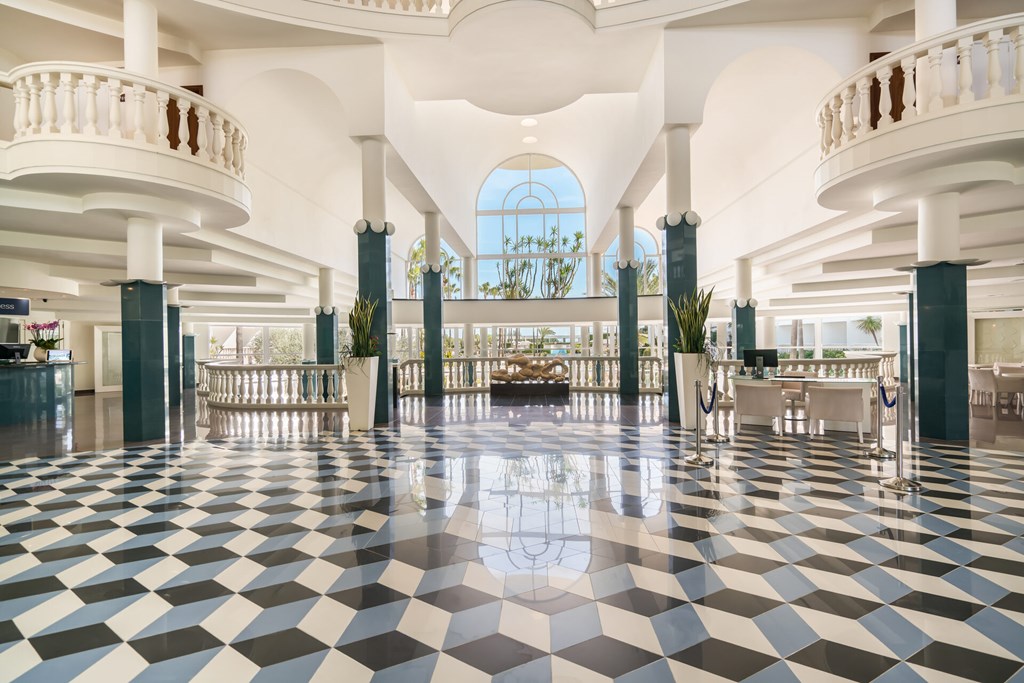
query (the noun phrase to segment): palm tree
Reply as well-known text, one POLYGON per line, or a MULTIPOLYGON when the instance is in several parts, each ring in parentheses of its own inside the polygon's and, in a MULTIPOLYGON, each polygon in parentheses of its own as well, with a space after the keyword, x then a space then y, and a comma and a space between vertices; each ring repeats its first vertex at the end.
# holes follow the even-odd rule
POLYGON ((882 321, 879 317, 873 316, 867 316, 855 322, 856 323, 857 329, 871 335, 874 341, 876 346, 879 345, 878 334, 882 329, 882 321))

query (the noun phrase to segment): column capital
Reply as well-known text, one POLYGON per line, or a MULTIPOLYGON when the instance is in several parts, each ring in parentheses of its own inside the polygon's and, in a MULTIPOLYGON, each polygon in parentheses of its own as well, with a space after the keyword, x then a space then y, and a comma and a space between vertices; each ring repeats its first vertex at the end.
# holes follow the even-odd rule
POLYGON ((700 227, 702 220, 699 215, 693 210, 677 211, 669 213, 657 219, 656 225, 659 230, 664 230, 682 225, 687 225, 693 227, 700 227))
POLYGON ((357 220, 354 226, 354 232, 358 235, 366 233, 369 230, 375 233, 385 233, 389 236, 393 235, 395 231, 395 226, 390 222, 379 219, 364 219, 357 220))

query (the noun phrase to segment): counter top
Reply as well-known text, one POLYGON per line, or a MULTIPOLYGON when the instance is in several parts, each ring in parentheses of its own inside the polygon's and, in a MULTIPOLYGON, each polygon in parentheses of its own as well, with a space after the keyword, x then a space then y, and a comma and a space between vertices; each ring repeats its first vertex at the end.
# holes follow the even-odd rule
POLYGON ((84 364, 86 363, 81 361, 63 362, 29 362, 25 361, 20 363, 0 363, 0 371, 11 369, 33 369, 48 368, 66 366, 71 366, 84 364))

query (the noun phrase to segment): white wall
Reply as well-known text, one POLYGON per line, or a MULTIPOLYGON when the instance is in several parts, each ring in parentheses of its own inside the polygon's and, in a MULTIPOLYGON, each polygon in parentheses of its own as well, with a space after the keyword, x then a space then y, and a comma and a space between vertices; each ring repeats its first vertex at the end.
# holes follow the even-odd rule
POLYGON ((88 364, 75 367, 75 391, 95 390, 95 365, 97 361, 95 354, 94 324, 82 322, 69 322, 66 327, 67 331, 67 338, 64 345, 72 350, 74 359, 88 364))

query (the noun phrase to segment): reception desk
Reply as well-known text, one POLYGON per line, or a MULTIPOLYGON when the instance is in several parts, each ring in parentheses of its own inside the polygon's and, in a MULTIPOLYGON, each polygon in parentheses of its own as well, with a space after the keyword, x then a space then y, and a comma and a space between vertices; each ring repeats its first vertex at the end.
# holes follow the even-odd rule
MULTIPOLYGON (((874 433, 871 405, 872 391, 877 383, 877 379, 859 378, 800 377, 779 376, 761 379, 746 375, 729 374, 728 380, 732 382, 734 387, 736 383, 752 383, 756 384, 771 383, 789 383, 799 385, 802 389, 802 394, 805 401, 807 393, 806 388, 812 386, 829 386, 852 387, 861 389, 864 433, 869 435, 874 433)), ((856 431, 856 422, 845 422, 825 421, 824 428, 830 431, 856 431)), ((771 425, 771 418, 749 417, 744 416, 744 424, 761 425, 771 425)), ((734 390, 731 395, 736 395, 734 390)))
POLYGON ((19 364, 0 364, 0 424, 7 425, 33 422, 39 420, 53 420, 59 418, 70 418, 74 394, 74 367, 78 363, 34 363, 24 362, 19 364))

